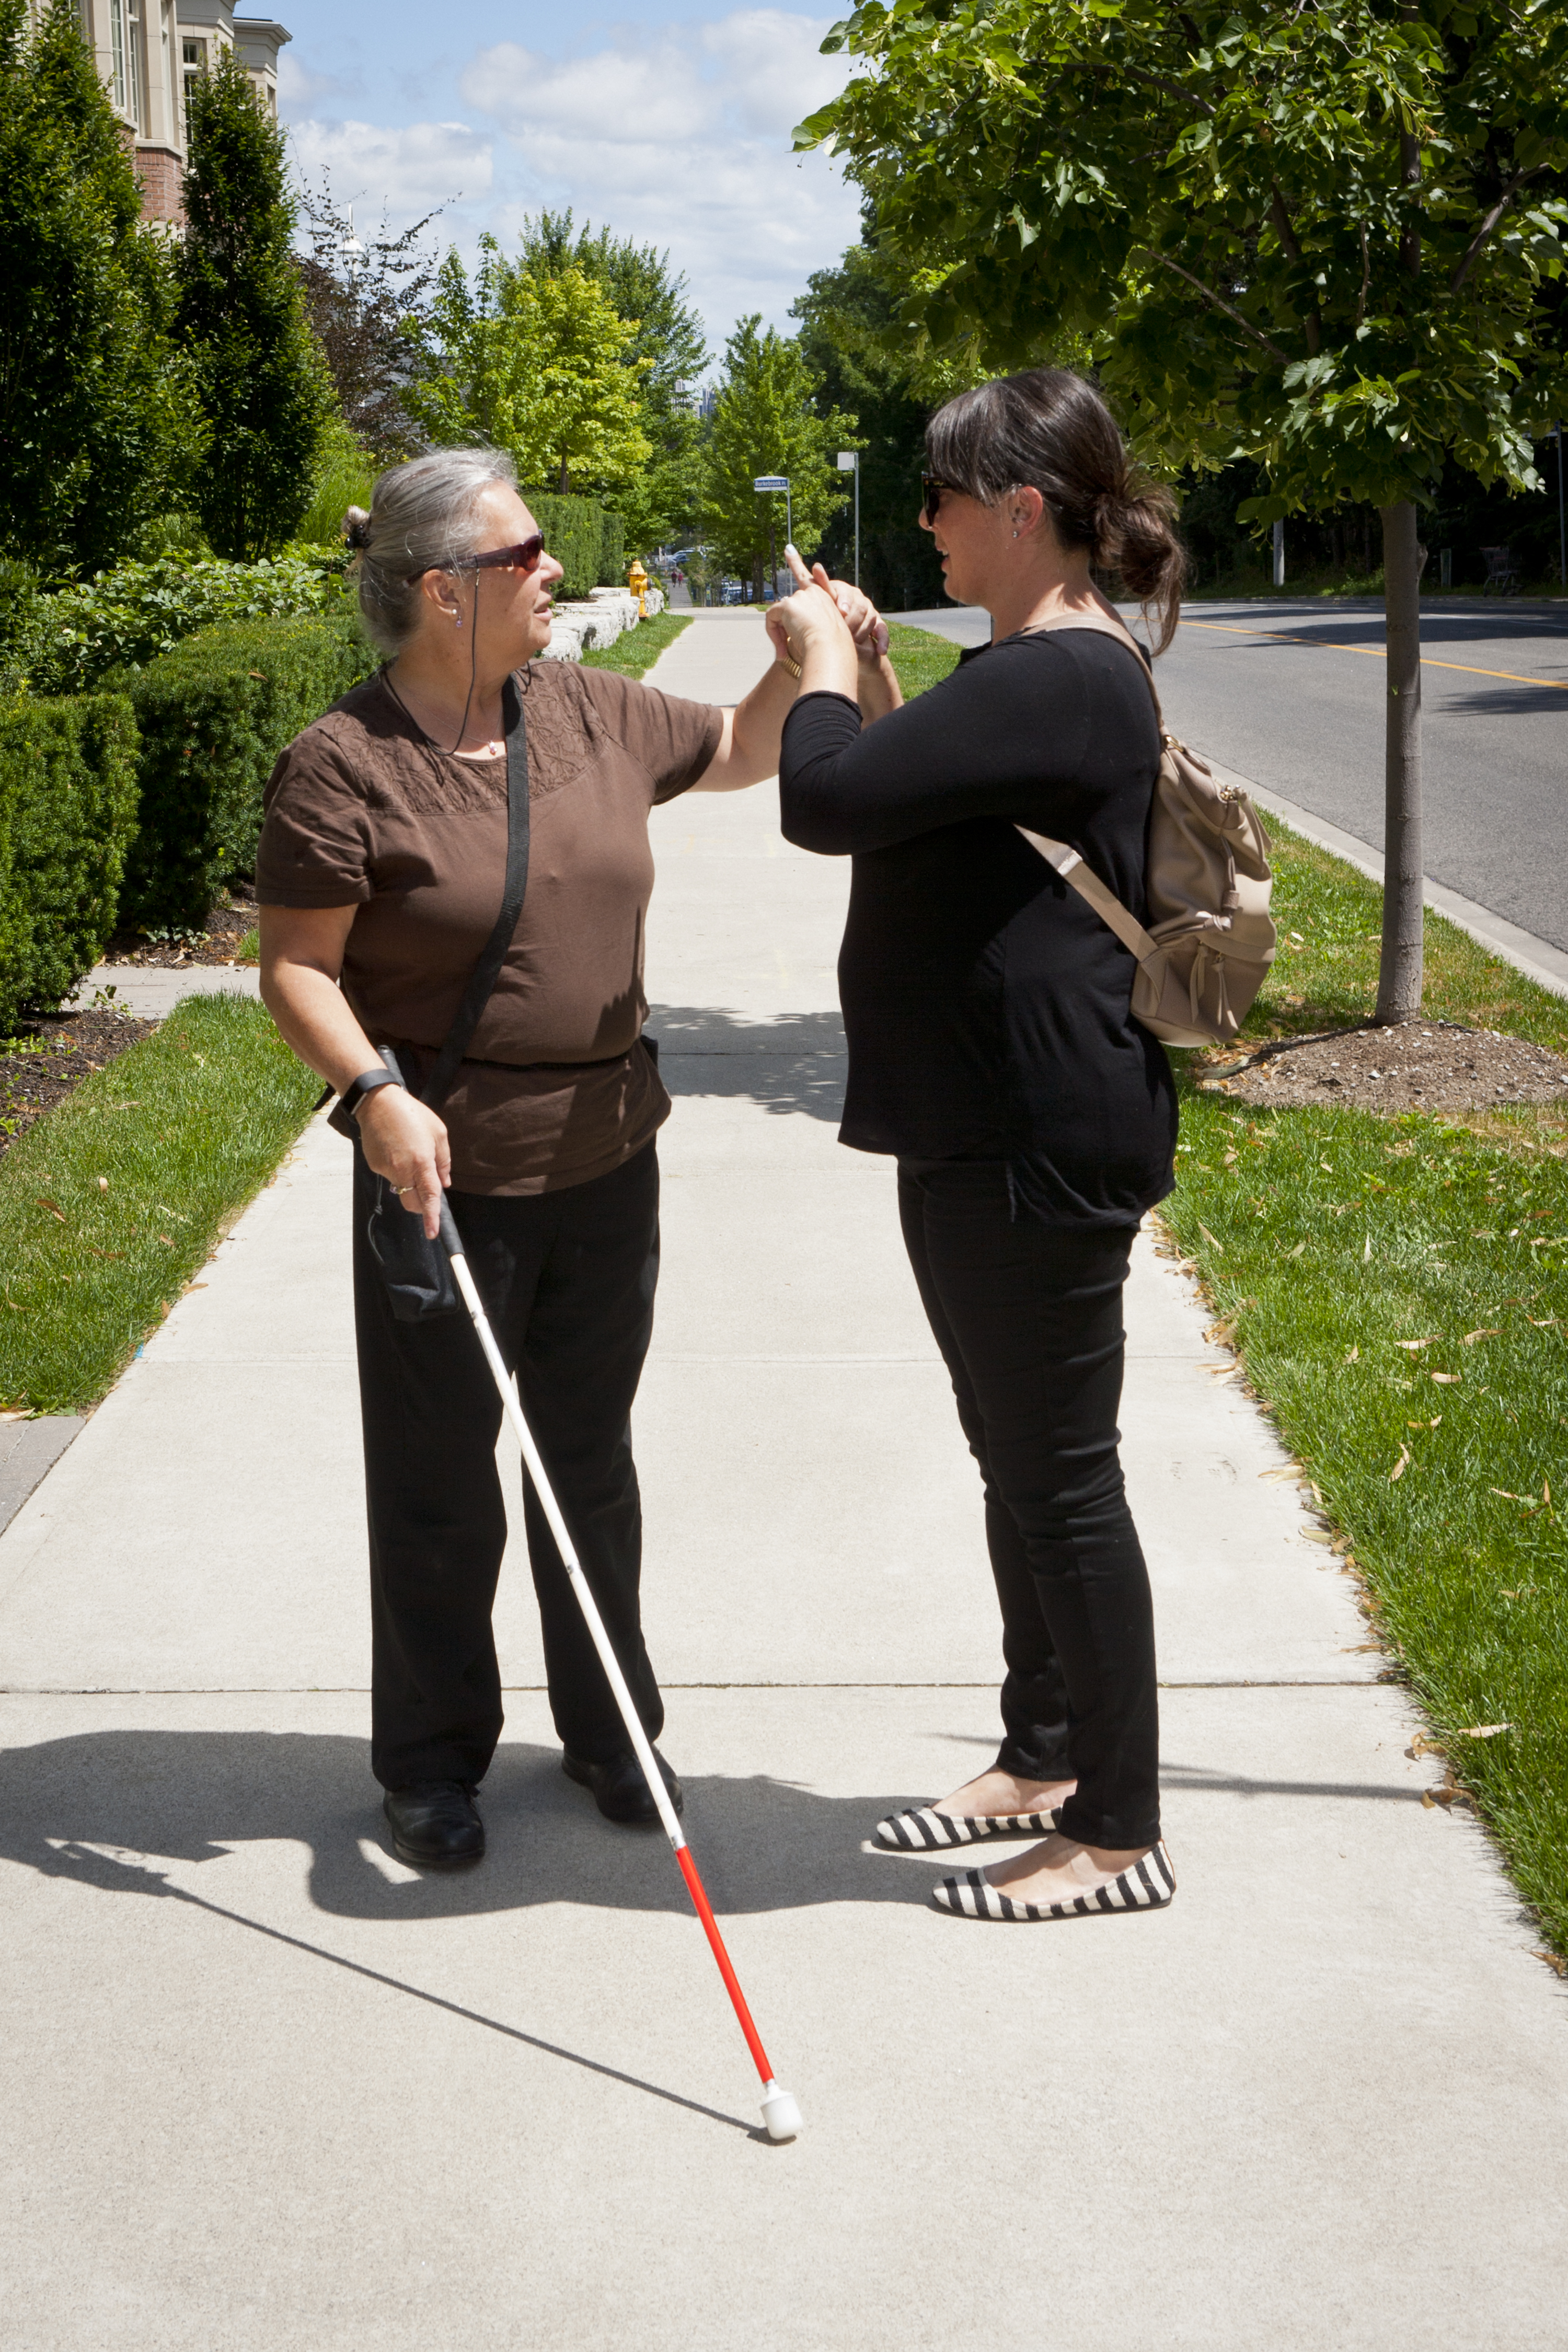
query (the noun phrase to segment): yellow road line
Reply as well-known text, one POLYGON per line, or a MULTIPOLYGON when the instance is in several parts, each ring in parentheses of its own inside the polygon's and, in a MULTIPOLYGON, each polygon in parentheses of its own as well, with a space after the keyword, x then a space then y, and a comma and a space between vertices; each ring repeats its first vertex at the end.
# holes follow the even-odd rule
MULTIPOLYGON (((1247 635, 1270 640, 1310 646, 1315 648, 1386 659, 1386 649, 1330 644, 1319 639, 1309 639, 1277 631, 1205 623, 1184 617, 1184 625, 1228 634, 1247 635)), ((1440 667, 1467 674, 1484 676, 1512 682, 1524 683, 1568 692, 1568 683, 1433 659, 1423 653, 1422 667, 1440 667)))

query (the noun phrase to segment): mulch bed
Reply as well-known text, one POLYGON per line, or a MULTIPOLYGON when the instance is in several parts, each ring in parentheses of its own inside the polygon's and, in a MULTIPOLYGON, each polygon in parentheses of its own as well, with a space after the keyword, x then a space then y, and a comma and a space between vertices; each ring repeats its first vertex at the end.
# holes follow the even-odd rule
POLYGON ((234 964, 240 945, 258 922, 258 908, 237 890, 231 893, 237 903, 211 910, 202 933, 187 933, 168 940, 150 940, 142 932, 125 930, 116 933, 103 952, 104 962, 168 969, 195 965, 222 966, 234 964))
POLYGON ((79 1082, 158 1028, 158 1022, 136 1018, 110 1010, 98 1009, 43 1017, 24 1024, 15 1039, 0 1042, 0 1156, 35 1120, 65 1100, 79 1082))
POLYGON ((1412 1111, 1471 1111, 1550 1102, 1568 1104, 1568 1061, 1528 1041, 1437 1021, 1324 1033, 1279 1041, 1234 1062, 1208 1065, 1213 1075, 1199 1082, 1205 1091, 1221 1091, 1254 1105, 1290 1108, 1333 1104, 1396 1114, 1412 1111))

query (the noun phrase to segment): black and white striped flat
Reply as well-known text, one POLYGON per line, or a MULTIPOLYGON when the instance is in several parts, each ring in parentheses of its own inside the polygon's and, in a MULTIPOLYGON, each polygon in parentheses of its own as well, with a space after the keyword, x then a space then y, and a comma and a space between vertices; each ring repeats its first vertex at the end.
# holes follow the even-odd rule
POLYGON ((1167 1849, 1161 1843, 1113 1881, 1070 1902, 1045 1906, 1016 1900, 986 1880, 980 1871, 970 1871, 962 1878, 948 1878, 931 1891, 934 1904, 958 1916, 998 1921, 1041 1921, 1163 1907, 1171 1902, 1176 1885, 1167 1849))
POLYGON ((990 1839, 1046 1836, 1058 1824, 1057 1811, 967 1817, 953 1817, 940 1813, 928 1804, 894 1812, 879 1822, 874 1832, 877 1843, 895 1851, 921 1852, 948 1849, 990 1839))

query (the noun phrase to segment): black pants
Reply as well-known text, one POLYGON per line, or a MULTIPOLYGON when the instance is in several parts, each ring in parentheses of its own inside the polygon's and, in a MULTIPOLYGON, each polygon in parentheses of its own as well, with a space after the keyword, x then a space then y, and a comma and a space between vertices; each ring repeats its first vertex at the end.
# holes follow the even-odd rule
MULTIPOLYGON (((502 1408, 466 1312, 414 1324, 396 1322, 364 1234, 363 1201, 355 1200, 355 1304, 366 1469, 373 1612, 373 1771, 389 1789, 431 1779, 481 1780, 504 1721, 490 1615, 508 1529, 494 1456, 502 1408)), ((448 1196, 502 1355, 519 1373, 522 1405, 649 1738, 661 1731, 664 1708, 639 1627, 641 1511, 628 1421, 651 1333, 658 1257, 658 1168, 653 1144, 618 1170, 581 1186, 529 1197, 448 1196)), ((555 1727, 565 1747, 584 1760, 603 1761, 626 1751, 627 1738, 542 1513, 529 1489, 525 1522, 555 1727)))
POLYGON ((1123 1370, 1122 1293, 1132 1239, 1131 1229, 1073 1230, 1012 1216, 1005 1163, 900 1161, 900 1199, 904 1234, 922 1302, 952 1378, 962 1426, 983 1475, 989 1551, 1004 1622, 1001 1767, 1028 1779, 1078 1778, 1062 1814, 1063 1832, 1087 1844, 1122 1849, 1147 1845, 1159 1836, 1157 1704, 1152 1605, 1146 1567, 1124 1493, 1116 1426, 1123 1370))

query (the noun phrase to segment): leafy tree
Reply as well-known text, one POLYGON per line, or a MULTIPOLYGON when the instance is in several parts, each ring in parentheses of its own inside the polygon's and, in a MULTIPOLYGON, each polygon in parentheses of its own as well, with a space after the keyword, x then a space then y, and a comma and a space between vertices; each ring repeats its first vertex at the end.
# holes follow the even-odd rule
POLYGON ((494 238, 486 236, 473 285, 454 248, 441 265, 428 320, 421 331, 419 375, 404 394, 406 407, 433 440, 447 444, 479 436, 510 451, 521 479, 569 494, 573 487, 616 485, 629 481, 647 462, 650 446, 640 425, 640 364, 628 354, 635 326, 620 319, 604 289, 573 262, 554 274, 539 274, 503 257, 494 238))
POLYGON ((194 78, 189 87, 189 161, 183 189, 188 232, 178 254, 178 325, 194 359, 212 438, 195 483, 197 504, 214 549, 222 556, 251 561, 285 542, 311 501, 323 431, 333 406, 330 376, 306 317, 292 244, 297 208, 288 188, 284 133, 264 110, 238 61, 227 52, 213 71, 194 78))
POLYGON ((702 323, 686 301, 687 278, 671 271, 668 254, 586 224, 574 236, 574 214, 545 211, 525 223, 521 236, 522 266, 537 278, 550 278, 573 266, 601 286, 620 319, 632 329, 625 357, 641 371, 639 426, 651 444, 651 455, 640 471, 623 480, 584 486, 610 495, 625 520, 627 549, 646 553, 674 540, 693 512, 701 432, 689 389, 707 367, 709 356, 702 323))
POLYGON ((355 238, 351 216, 332 196, 330 180, 324 175, 320 189, 307 189, 299 199, 310 249, 299 262, 306 315, 324 355, 342 418, 359 446, 385 465, 411 456, 416 441, 401 396, 416 360, 418 319, 436 279, 436 265, 419 243, 439 209, 393 237, 384 215, 377 231, 365 240, 355 238))
MULTIPOLYGON (((875 251, 863 246, 849 249, 837 268, 815 273, 790 314, 801 322, 798 341, 803 358, 818 378, 817 407, 829 413, 842 405, 852 409, 858 420, 855 438, 859 447, 861 584, 875 602, 891 611, 940 605, 945 590, 931 539, 919 525, 924 427, 932 402, 916 392, 910 381, 908 332, 900 330, 897 309, 902 287, 875 251)), ((848 577, 854 555, 853 517, 847 504, 826 524, 822 558, 833 572, 848 577)))
POLYGON ((967 334, 993 366, 1014 365, 1044 327, 1084 335, 1140 448, 1170 465, 1254 458, 1268 479, 1244 520, 1369 501, 1382 513, 1387 620, 1386 874, 1380 1020, 1405 1020, 1419 1009, 1422 943, 1418 517, 1449 457, 1485 482, 1534 486, 1530 425, 1555 412, 1564 372, 1542 327, 1563 269, 1561 175, 1568 166, 1568 11, 1547 0, 900 0, 892 11, 870 0, 829 37, 875 68, 801 129, 800 144, 833 139, 872 204, 880 246, 913 274, 906 314, 939 348, 967 334))
POLYGON ((854 439, 858 419, 833 408, 822 415, 813 404, 818 383, 797 342, 761 327, 760 313, 742 320, 726 345, 726 379, 719 392, 703 457, 700 510, 705 532, 727 566, 749 578, 760 597, 772 543, 782 554, 784 514, 771 511, 779 502, 754 492, 753 480, 763 473, 789 476, 795 539, 804 554, 815 555, 828 520, 846 503, 845 478, 835 468, 835 452, 854 439))
POLYGON ((141 195, 124 145, 70 0, 58 0, 29 37, 25 0, 0 0, 0 275, 7 290, 0 312, 0 543, 51 576, 100 566, 132 547, 150 519, 175 503, 204 437, 188 368, 168 341, 173 291, 162 241, 141 225, 141 195))

